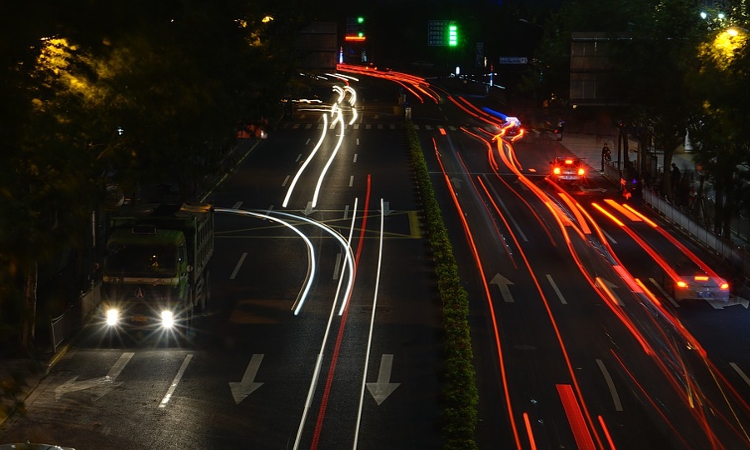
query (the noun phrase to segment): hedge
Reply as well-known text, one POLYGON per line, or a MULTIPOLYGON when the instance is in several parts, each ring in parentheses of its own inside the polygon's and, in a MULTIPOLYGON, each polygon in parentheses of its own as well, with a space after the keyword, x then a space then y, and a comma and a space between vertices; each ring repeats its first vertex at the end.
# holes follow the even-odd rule
POLYGON ((437 279, 439 297, 442 305, 442 316, 445 335, 444 350, 445 359, 443 393, 443 433, 445 441, 444 448, 450 450, 467 449, 476 450, 475 432, 478 414, 477 410, 478 398, 468 317, 469 313, 468 296, 460 281, 457 265, 439 206, 437 202, 422 148, 412 122, 406 120, 405 129, 413 167, 425 217, 428 238, 432 249, 437 279))

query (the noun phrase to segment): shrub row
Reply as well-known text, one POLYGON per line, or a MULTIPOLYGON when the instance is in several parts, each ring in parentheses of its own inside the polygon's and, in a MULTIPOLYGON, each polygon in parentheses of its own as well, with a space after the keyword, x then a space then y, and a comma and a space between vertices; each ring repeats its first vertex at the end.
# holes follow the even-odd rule
POLYGON ((412 122, 408 120, 405 125, 408 144, 424 213, 428 237, 435 261, 439 296, 442 306, 442 316, 445 335, 444 351, 445 357, 445 375, 443 391, 444 407, 443 414, 445 449, 452 450, 477 448, 475 437, 478 398, 468 317, 469 311, 467 293, 461 284, 453 251, 431 181, 422 148, 412 122))

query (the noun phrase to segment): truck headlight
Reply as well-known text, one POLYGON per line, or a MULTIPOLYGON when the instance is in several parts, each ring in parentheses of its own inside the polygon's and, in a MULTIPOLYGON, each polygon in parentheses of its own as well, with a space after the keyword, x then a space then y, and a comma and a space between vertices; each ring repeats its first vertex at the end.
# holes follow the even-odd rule
POLYGON ((117 325, 119 318, 119 310, 113 308, 111 309, 106 310, 106 324, 109 326, 113 326, 117 325))
POLYGON ((165 328, 172 328, 174 324, 174 317, 172 311, 166 310, 165 310, 161 312, 162 327, 165 328))

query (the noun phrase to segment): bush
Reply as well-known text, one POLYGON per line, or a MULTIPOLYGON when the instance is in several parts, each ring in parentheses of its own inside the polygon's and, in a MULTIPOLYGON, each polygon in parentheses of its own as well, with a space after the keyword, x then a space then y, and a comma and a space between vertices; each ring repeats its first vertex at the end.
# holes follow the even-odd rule
POLYGON ((468 295, 461 284, 453 251, 432 186, 426 161, 417 135, 412 123, 407 120, 405 127, 418 189, 421 194, 422 207, 424 212, 428 236, 436 266, 435 270, 438 281, 438 290, 442 306, 443 325, 445 332, 445 375, 443 393, 444 403, 443 410, 445 449, 476 449, 475 432, 477 421, 477 409, 478 399, 468 318, 469 312, 468 295))

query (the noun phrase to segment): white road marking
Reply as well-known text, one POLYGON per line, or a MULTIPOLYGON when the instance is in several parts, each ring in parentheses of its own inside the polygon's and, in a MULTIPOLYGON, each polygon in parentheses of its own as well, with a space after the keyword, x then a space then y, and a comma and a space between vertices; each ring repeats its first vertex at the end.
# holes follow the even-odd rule
POLYGON ((230 279, 234 280, 239 271, 244 261, 247 256, 247 252, 244 252, 241 256, 234 269, 230 277, 230 279))
POLYGON ((350 176, 349 187, 352 187, 354 182, 354 176, 352 176, 354 175, 350 176))
POLYGON ((730 366, 735 370, 746 383, 746 384, 750 385, 750 379, 739 367, 736 363, 732 362, 730 362, 730 366))
POLYGON ((357 161, 358 155, 356 154, 354 154, 353 159, 353 163, 356 163, 357 161))
POLYGON ((283 181, 282 183, 282 187, 286 187, 287 184, 290 178, 290 175, 287 175, 283 181))
POLYGON ((567 304, 567 303, 564 297, 550 274, 546 274, 546 277, 562 304, 567 304))
POLYGON ((341 266, 341 254, 340 252, 336 254, 336 259, 333 276, 333 280, 338 280, 340 268, 341 266))
POLYGON ((602 373, 609 388, 610 392, 612 396, 616 411, 623 411, 623 409, 620 398, 612 379, 608 371, 600 359, 596 359, 597 364, 599 367, 602 373))
POLYGON ((670 301, 674 307, 678 308, 680 307, 679 303, 675 301, 657 281, 653 278, 649 278, 649 279, 654 286, 660 291, 662 295, 670 301))
POLYGON ((160 403, 159 408, 165 408, 176 388, 193 356, 194 355, 190 354, 186 356, 186 357, 176 375, 166 394, 160 403))
POLYGON ((239 209, 240 207, 243 203, 241 200, 240 202, 236 202, 233 206, 232 208, 235 209, 239 209))

